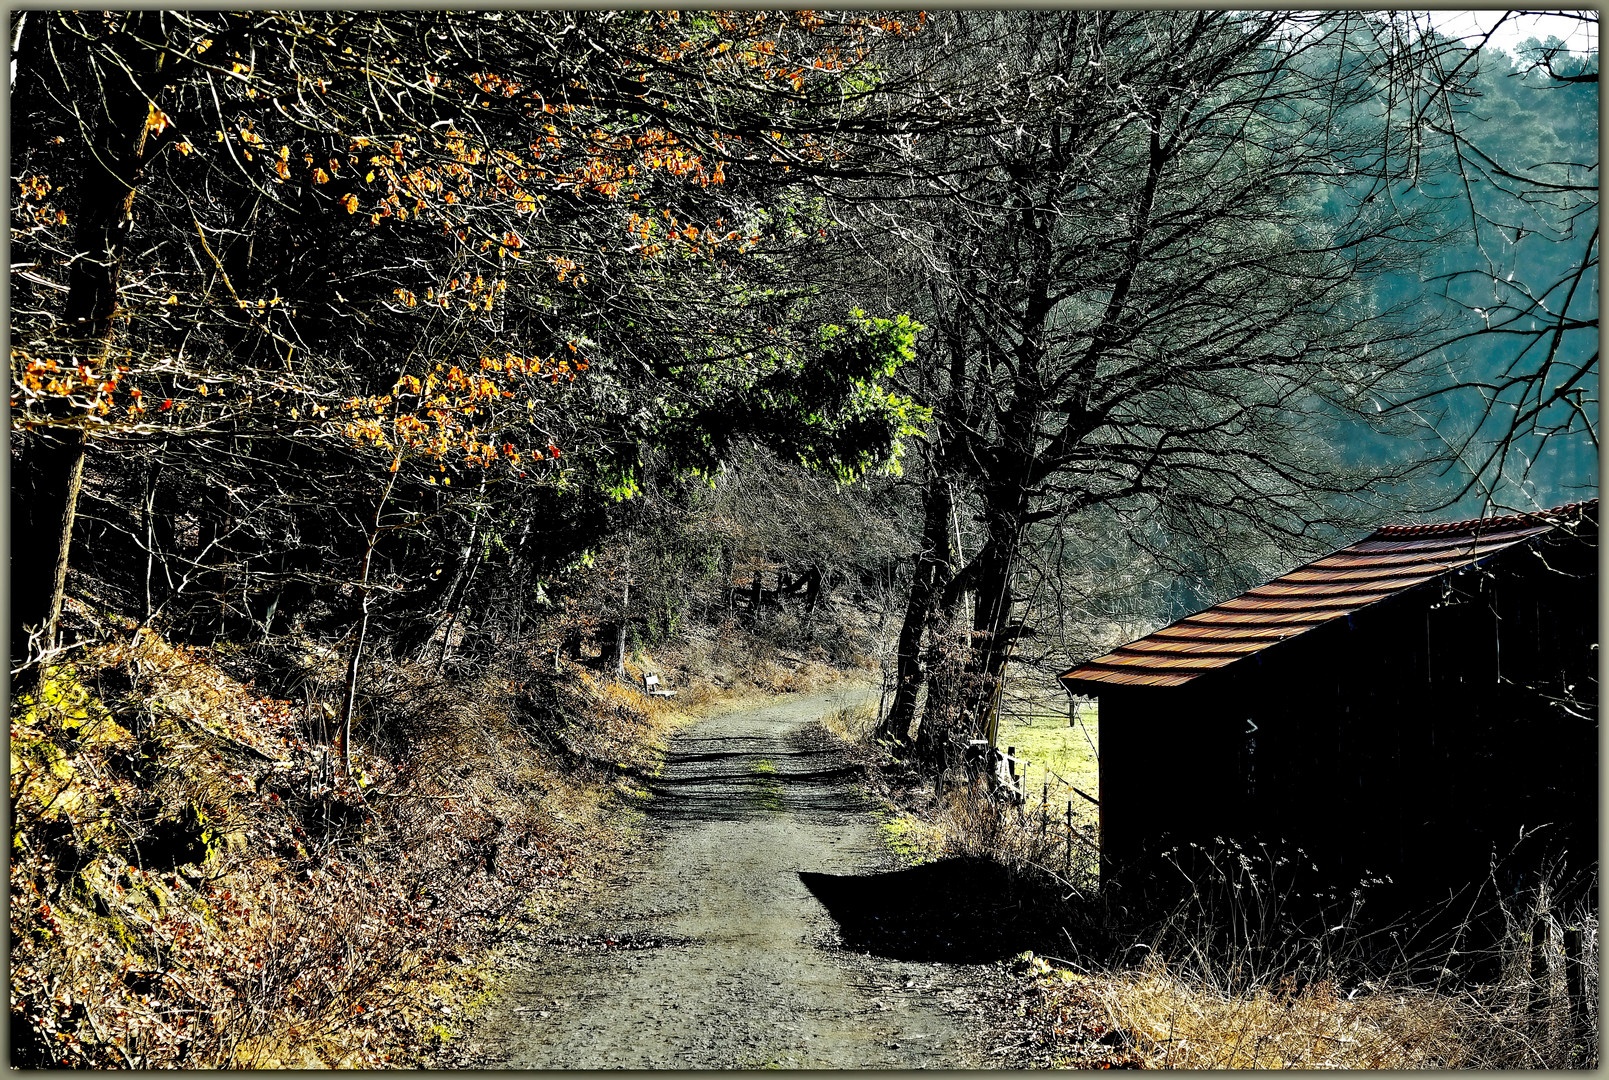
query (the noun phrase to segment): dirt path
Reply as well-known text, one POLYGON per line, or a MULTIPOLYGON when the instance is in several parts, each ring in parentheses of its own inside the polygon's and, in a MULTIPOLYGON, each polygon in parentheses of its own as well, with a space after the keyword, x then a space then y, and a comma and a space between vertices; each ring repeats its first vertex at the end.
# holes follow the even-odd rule
POLYGON ((463 1063, 496 1068, 549 1067, 966 1067, 987 1064, 986 1036, 975 1018, 978 985, 993 981, 983 965, 888 959, 844 950, 842 929, 820 900, 841 883, 879 880, 877 873, 894 869, 871 805, 857 792, 853 771, 817 722, 824 713, 861 699, 866 691, 838 691, 780 699, 774 704, 705 719, 674 739, 648 809, 649 838, 641 861, 571 949, 533 949, 529 967, 459 1048, 463 1063))

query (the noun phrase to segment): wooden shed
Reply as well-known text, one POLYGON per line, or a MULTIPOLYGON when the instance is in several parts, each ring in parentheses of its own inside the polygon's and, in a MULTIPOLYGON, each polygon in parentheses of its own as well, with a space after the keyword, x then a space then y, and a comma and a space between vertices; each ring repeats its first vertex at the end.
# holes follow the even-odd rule
POLYGON ((1598 667, 1597 500, 1540 513, 1431 525, 1386 527, 1341 550, 1062 674, 1068 692, 1099 698, 1102 859, 1114 880, 1154 881, 1161 850, 1220 837, 1299 845, 1326 876, 1339 883, 1382 873, 1416 892, 1444 892, 1485 876, 1492 851, 1507 853, 1525 834, 1581 867, 1597 860, 1597 671, 1598 667))

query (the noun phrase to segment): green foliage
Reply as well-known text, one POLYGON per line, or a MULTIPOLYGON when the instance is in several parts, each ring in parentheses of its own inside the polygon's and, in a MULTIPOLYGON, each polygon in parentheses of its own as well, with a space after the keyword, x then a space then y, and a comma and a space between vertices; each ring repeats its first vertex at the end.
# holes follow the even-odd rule
POLYGON ((758 808, 767 813, 783 813, 787 810, 782 798, 782 789, 780 781, 775 778, 776 770, 774 764, 765 760, 754 763, 753 770, 756 778, 751 788, 751 796, 758 808))
POLYGON ((931 410, 884 388, 877 380, 889 377, 916 355, 916 337, 923 327, 904 313, 893 319, 871 318, 858 309, 851 312, 850 326, 826 325, 819 334, 819 354, 807 365, 782 367, 758 384, 742 422, 749 431, 771 433, 765 442, 810 467, 828 470, 846 482, 856 479, 878 464, 897 475, 906 437, 920 434, 931 419, 931 410))
POLYGON ((943 853, 942 836, 934 826, 908 814, 889 809, 885 811, 880 822, 882 838, 887 846, 903 864, 914 866, 932 862, 943 853))
POLYGON ((47 729, 56 729, 72 738, 105 741, 119 741, 128 734, 112 721, 110 710, 80 681, 77 668, 69 663, 46 668, 33 692, 20 695, 12 705, 20 723, 30 727, 45 725, 47 729))
MULTIPOLYGON (((829 324, 820 327, 812 344, 793 347, 774 346, 743 353, 745 371, 704 371, 680 402, 661 401, 656 416, 638 431, 638 437, 655 445, 673 466, 707 478, 744 443, 760 445, 849 483, 875 467, 898 474, 906 439, 924 433, 932 410, 887 388, 882 382, 915 357, 920 324, 903 314, 891 319, 874 318, 855 308, 847 325, 829 324)), ((634 478, 639 463, 633 460, 624 472, 634 478)))

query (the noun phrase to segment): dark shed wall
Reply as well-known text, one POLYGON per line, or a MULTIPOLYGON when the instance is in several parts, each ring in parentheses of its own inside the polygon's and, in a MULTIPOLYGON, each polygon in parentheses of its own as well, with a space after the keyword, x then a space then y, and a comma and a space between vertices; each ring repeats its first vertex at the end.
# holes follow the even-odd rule
POLYGON ((1178 687, 1074 686, 1101 697, 1103 844, 1112 874, 1153 871, 1157 852, 1171 845, 1228 836, 1301 845, 1325 875, 1342 881, 1386 873, 1407 887, 1430 894, 1484 876, 1493 848, 1505 855, 1524 830, 1539 828, 1580 862, 1595 859, 1597 850, 1596 537, 1554 536, 1500 553, 1485 566, 1443 576, 1178 687))

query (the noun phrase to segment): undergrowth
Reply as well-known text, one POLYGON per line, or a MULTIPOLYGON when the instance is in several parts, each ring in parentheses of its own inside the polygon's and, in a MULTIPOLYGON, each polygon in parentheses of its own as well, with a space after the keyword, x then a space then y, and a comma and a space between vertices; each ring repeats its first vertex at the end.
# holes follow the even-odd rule
POLYGON ((1260 971, 1248 964, 1246 951, 1209 945, 1202 929, 1188 942, 1171 926, 1157 932, 1138 967, 1115 966, 1104 972, 1093 993, 1107 1016, 1127 1033, 1141 1062, 1158 1068, 1589 1068, 1597 1066, 1596 914, 1587 908, 1549 909, 1546 888, 1528 894, 1504 898, 1459 922, 1452 934, 1392 959, 1383 951, 1408 936, 1407 926, 1365 932, 1345 924, 1334 928, 1337 935, 1353 937, 1357 954, 1338 977, 1309 957, 1297 962, 1298 944, 1288 943, 1277 967, 1260 971), (1478 922, 1503 926, 1496 940, 1466 954, 1459 944, 1480 933, 1478 922), (1580 955, 1566 956, 1565 933, 1579 934, 1580 955))
POLYGON ((569 665, 561 671, 486 670, 472 680, 444 680, 422 667, 396 669, 354 746, 351 779, 338 776, 327 750, 329 713, 317 704, 264 699, 224 673, 201 651, 173 647, 148 630, 121 635, 46 673, 34 694, 14 700, 11 721, 11 1023, 14 1064, 53 1067, 370 1067, 409 1063, 451 1032, 452 1005, 487 989, 473 962, 513 925, 546 919, 586 885, 601 854, 620 848, 617 805, 634 799, 676 710, 569 665))

